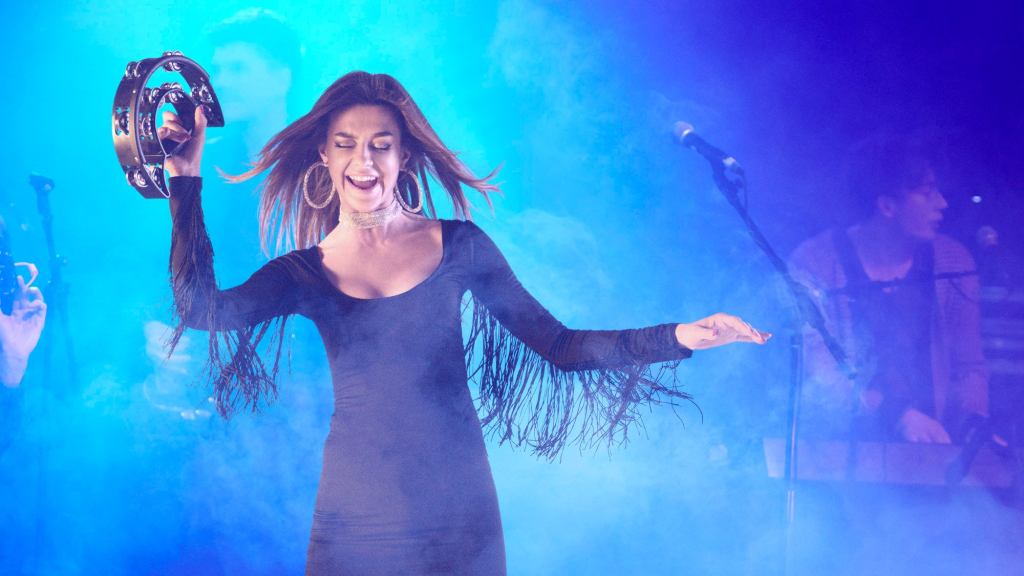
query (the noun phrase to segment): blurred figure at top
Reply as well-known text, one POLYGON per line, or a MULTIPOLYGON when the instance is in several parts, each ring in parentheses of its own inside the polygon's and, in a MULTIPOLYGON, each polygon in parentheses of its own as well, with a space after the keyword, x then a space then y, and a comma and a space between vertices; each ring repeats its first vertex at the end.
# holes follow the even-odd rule
POLYGON ((793 253, 790 263, 795 277, 808 286, 819 300, 829 329, 843 346, 858 374, 853 381, 842 374, 817 333, 805 333, 805 371, 802 413, 806 434, 871 440, 946 443, 958 440, 974 417, 988 415, 988 381, 979 328, 978 281, 972 257, 962 244, 938 232, 947 204, 937 182, 932 154, 921 143, 906 137, 879 137, 860 143, 851 154, 845 185, 864 210, 860 220, 849 227, 829 230, 803 242, 793 253))
MULTIPOLYGON (((225 127, 211 131, 205 147, 205 155, 213 166, 228 173, 239 173, 249 169, 265 144, 299 114, 294 109, 294 88, 300 76, 302 45, 297 30, 279 14, 265 8, 246 8, 213 25, 204 36, 209 48, 200 61, 209 73, 225 117, 225 127)), ((258 199, 252 191, 225 184, 224 180, 212 179, 207 189, 207 218, 211 225, 213 239, 218 243, 219 268, 228 282, 239 282, 264 261, 264 255, 259 248, 258 223, 258 199)))
MULTIPOLYGON (((223 110, 229 132, 239 130, 245 154, 245 163, 256 157, 265 143, 288 123, 291 104, 289 98, 300 69, 302 49, 300 41, 294 29, 276 13, 262 8, 247 8, 220 22, 209 32, 208 40, 213 47, 209 65, 209 71, 223 110)), ((210 138, 207 145, 215 145, 220 138, 210 138)))

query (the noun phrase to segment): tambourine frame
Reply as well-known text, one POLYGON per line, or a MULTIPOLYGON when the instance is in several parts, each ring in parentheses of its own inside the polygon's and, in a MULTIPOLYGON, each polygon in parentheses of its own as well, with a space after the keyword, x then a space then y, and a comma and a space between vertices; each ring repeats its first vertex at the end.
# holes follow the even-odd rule
POLYGON ((156 114, 167 102, 172 105, 182 124, 190 133, 194 127, 194 111, 197 106, 203 105, 209 127, 224 127, 223 113, 206 71, 194 61, 176 52, 165 52, 160 58, 149 58, 129 63, 116 92, 112 112, 112 132, 115 150, 128 183, 146 198, 168 198, 169 194, 163 168, 165 159, 176 152, 178 144, 169 140, 162 141, 157 137, 158 119, 156 114), (188 85, 188 92, 177 82, 166 82, 153 88, 147 87, 152 75, 162 68, 169 72, 178 72, 188 85))

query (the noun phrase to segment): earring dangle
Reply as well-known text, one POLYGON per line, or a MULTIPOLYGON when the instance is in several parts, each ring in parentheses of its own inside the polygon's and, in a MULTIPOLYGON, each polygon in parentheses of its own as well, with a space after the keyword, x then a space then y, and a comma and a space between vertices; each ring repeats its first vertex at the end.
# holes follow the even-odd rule
POLYGON ((403 209, 411 213, 418 213, 422 211, 423 205, 423 199, 420 187, 418 181, 411 171, 402 170, 399 174, 408 174, 416 189, 416 196, 419 200, 416 206, 414 207, 408 204, 404 199, 398 188, 397 181, 394 190, 394 192, 396 199, 403 209))
POLYGON ((317 204, 312 201, 309 191, 309 180, 313 170, 319 167, 327 168, 327 164, 324 162, 316 162, 309 167, 305 172, 302 183, 303 197, 307 205, 316 210, 325 208, 332 200, 335 192, 332 185, 331 190, 326 199, 322 203, 317 204))

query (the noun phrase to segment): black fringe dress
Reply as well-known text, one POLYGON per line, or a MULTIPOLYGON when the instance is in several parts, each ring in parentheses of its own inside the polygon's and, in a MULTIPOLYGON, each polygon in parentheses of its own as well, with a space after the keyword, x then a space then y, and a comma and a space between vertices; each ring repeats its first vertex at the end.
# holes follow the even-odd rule
POLYGON ((401 295, 361 300, 340 292, 326 279, 318 246, 297 250, 272 260, 236 288, 218 291, 213 273, 212 252, 201 214, 199 178, 171 178, 172 245, 171 270, 176 310, 182 320, 171 346, 186 326, 210 331, 210 373, 219 409, 226 415, 238 406, 254 410, 263 397, 273 396, 284 318, 298 313, 314 321, 325 344, 333 381, 335 407, 326 444, 307 557, 306 574, 429 574, 500 575, 505 573, 504 545, 497 499, 484 443, 484 431, 503 442, 526 446, 540 455, 554 459, 568 442, 583 446, 622 441, 643 405, 689 398, 675 387, 673 361, 652 371, 650 364, 687 358, 692 352, 676 343, 673 323, 635 330, 589 331, 567 329, 524 290, 491 240, 472 222, 442 221, 443 257, 437 269, 421 283, 401 295), (255 352, 264 335, 277 352, 268 370, 255 352), (467 383, 471 380, 480 388, 476 406, 467 383), (470 332, 463 338, 464 316, 470 332))

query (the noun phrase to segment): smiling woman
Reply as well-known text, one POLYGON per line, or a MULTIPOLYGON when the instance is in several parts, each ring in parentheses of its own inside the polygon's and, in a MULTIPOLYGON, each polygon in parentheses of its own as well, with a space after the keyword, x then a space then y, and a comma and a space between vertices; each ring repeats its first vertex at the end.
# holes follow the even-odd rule
MULTIPOLYGON (((238 182, 269 170, 262 196, 263 238, 276 234, 278 248, 288 240, 297 248, 267 263, 242 285, 220 292, 213 276, 212 251, 201 213, 199 168, 206 124, 200 109, 193 139, 179 156, 168 158, 173 226, 171 263, 176 307, 181 318, 172 345, 187 327, 209 330, 215 397, 224 416, 239 406, 253 408, 274 389, 277 360, 268 371, 254 350, 273 322, 299 313, 314 321, 326 346, 333 379, 335 408, 327 438, 307 557, 307 574, 505 574, 505 551, 496 493, 484 445, 484 432, 552 459, 570 442, 584 446, 622 441, 644 405, 683 401, 690 397, 676 388, 669 362, 689 357, 693 350, 739 341, 764 343, 767 337, 737 318, 720 313, 692 324, 664 324, 643 329, 612 331, 567 329, 524 290, 491 239, 470 221, 463 184, 486 195, 498 188, 474 174, 443 144, 406 91, 390 76, 353 72, 336 81, 307 113, 269 141, 253 170, 234 179, 238 182), (437 220, 427 175, 442 185, 459 220, 437 220), (468 290, 474 299, 469 334, 463 339, 463 297, 468 290), (471 378, 480 388, 477 406, 467 384, 471 378)), ((182 140, 189 138, 175 118, 168 116, 162 135, 182 140)))

